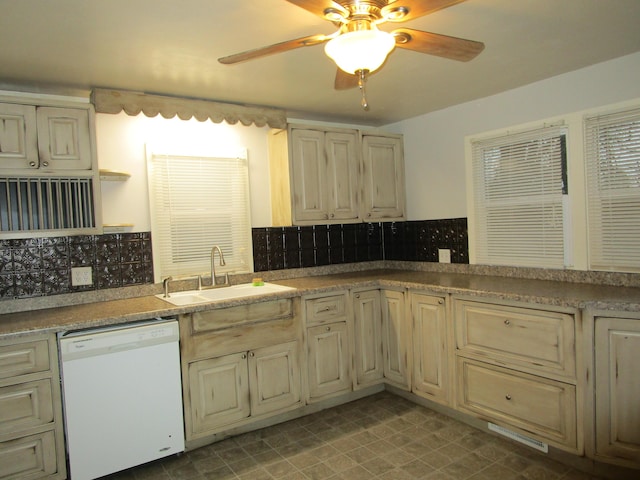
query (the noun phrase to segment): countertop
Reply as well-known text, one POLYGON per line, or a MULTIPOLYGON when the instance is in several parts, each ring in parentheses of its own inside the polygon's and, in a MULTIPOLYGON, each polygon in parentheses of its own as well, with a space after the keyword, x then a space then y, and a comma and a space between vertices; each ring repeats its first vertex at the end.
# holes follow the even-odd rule
POLYGON ((298 290, 187 306, 177 307, 152 295, 4 314, 0 316, 0 335, 19 334, 37 331, 47 333, 132 322, 157 317, 162 317, 217 308, 240 305, 278 298, 284 298, 329 292, 337 289, 375 287, 420 289, 436 294, 451 294, 483 297, 501 300, 534 303, 564 308, 610 310, 640 312, 640 288, 504 277, 472 274, 414 271, 384 269, 282 279, 269 282, 294 287, 298 290))

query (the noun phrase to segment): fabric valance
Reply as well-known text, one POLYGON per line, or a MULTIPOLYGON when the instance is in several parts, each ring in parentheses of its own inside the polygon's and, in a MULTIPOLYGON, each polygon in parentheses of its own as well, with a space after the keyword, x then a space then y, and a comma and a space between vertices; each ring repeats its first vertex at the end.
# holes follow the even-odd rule
POLYGON ((180 119, 187 120, 194 117, 201 122, 209 119, 215 123, 225 121, 229 124, 233 125, 239 122, 243 125, 248 126, 254 124, 259 127, 267 125, 272 128, 286 129, 287 121, 285 112, 279 109, 256 106, 249 106, 218 102, 148 94, 143 93, 106 89, 95 89, 92 93, 92 99, 96 112, 101 113, 117 114, 122 111, 129 115, 134 116, 142 112, 149 117, 154 117, 159 114, 166 118, 172 118, 177 115, 180 119))

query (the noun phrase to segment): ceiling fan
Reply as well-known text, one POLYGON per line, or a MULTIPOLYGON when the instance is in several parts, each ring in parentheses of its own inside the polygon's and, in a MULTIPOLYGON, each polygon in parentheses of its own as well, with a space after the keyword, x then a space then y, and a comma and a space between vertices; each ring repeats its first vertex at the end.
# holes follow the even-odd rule
POLYGON ((398 28, 389 32, 381 30, 377 27, 385 22, 394 23, 406 22, 465 1, 466 0, 285 0, 335 24, 338 30, 330 35, 318 34, 287 41, 220 58, 219 62, 225 64, 233 64, 302 47, 325 44, 325 52, 338 66, 334 87, 339 90, 358 86, 362 93, 362 107, 368 109, 365 91, 365 83, 369 75, 381 67, 384 63, 389 53, 396 47, 459 61, 468 61, 476 57, 484 48, 484 43, 439 34, 406 28, 398 28))

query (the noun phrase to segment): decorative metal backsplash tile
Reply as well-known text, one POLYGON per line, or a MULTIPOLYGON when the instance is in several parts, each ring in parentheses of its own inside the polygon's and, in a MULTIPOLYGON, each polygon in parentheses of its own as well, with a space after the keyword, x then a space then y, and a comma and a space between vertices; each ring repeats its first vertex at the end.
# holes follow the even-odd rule
POLYGON ((153 268, 150 232, 102 235, 89 235, 66 237, 55 237, 9 240, 0 240, 0 299, 23 298, 91 290, 153 283, 153 268), (85 286, 71 286, 71 267, 91 266, 93 270, 93 285, 85 286))
POLYGON ((438 262, 438 249, 443 248, 451 249, 451 263, 468 263, 468 242, 466 218, 455 219, 384 223, 342 224, 305 226, 253 228, 254 271, 262 271, 390 259, 395 260, 438 262))

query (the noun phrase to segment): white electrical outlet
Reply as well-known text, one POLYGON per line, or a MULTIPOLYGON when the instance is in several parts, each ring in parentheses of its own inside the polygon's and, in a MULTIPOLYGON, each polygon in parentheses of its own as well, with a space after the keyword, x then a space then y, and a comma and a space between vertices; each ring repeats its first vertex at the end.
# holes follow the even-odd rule
POLYGON ((80 286, 91 285, 93 284, 92 273, 92 267, 73 267, 71 270, 71 286, 80 286))
POLYGON ((442 263, 451 263, 451 253, 450 249, 438 249, 438 254, 439 262, 442 263))

